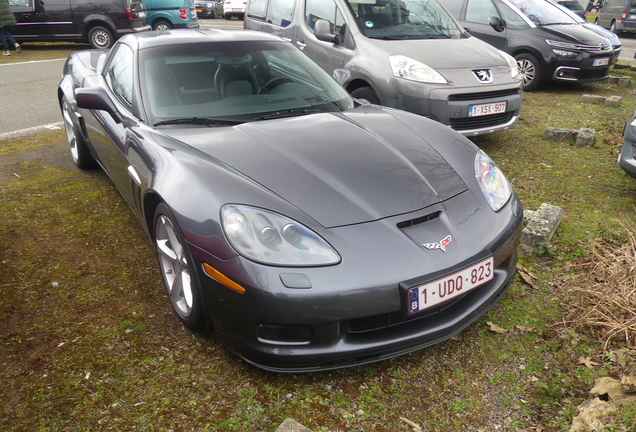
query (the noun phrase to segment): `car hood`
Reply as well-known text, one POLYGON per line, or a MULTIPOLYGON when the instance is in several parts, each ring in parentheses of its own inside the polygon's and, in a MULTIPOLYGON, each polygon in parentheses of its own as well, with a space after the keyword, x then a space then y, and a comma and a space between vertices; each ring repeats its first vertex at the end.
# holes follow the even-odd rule
POLYGON ((606 44, 610 41, 603 36, 588 29, 583 26, 576 24, 571 25, 551 25, 541 26, 540 28, 547 33, 551 34, 559 40, 564 40, 573 43, 587 45, 598 45, 602 43, 606 44))
MULTIPOLYGON (((200 150, 230 166, 300 209, 326 228, 367 222, 414 211, 450 198, 467 189, 466 184, 444 158, 424 139, 393 116, 378 108, 364 107, 345 113, 323 113, 291 118, 246 123, 238 126, 209 129, 195 128, 163 131, 171 136, 200 150)), ((432 121, 431 127, 442 127, 432 121)))
POLYGON ((483 68, 499 66, 508 67, 508 64, 494 47, 474 37, 470 37, 462 39, 434 39, 412 40, 392 40, 366 39, 373 47, 374 58, 379 58, 376 49, 378 48, 384 51, 387 57, 393 54, 403 55, 424 63, 430 67, 437 69, 446 69, 483 68), (441 53, 452 53, 452 55, 438 55, 441 53))

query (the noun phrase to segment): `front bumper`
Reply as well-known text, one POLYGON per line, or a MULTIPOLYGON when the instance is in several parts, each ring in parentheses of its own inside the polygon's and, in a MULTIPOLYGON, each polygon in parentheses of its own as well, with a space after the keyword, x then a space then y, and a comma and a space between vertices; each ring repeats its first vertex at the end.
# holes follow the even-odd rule
POLYGON ((448 126, 465 136, 473 136, 505 130, 514 126, 518 122, 522 99, 522 91, 519 84, 512 83, 501 85, 459 88, 454 86, 446 88, 438 86, 429 90, 420 83, 398 79, 398 96, 397 100, 381 99, 381 104, 387 106, 408 111, 430 118, 448 126), (506 111, 502 113, 476 117, 469 117, 469 106, 495 102, 506 102, 506 111))
POLYGON ((202 261, 208 263, 246 288, 245 295, 233 291, 202 273, 200 279, 217 335, 228 347, 248 362, 262 369, 278 372, 305 372, 335 369, 374 362, 408 353, 441 342, 460 332, 488 311, 502 296, 514 278, 523 217, 520 203, 514 195, 506 206, 495 215, 489 208, 474 211, 471 190, 449 201, 407 216, 417 218, 427 213, 439 211, 439 218, 415 228, 407 236, 395 235, 396 223, 405 220, 404 215, 370 223, 334 229, 333 235, 341 241, 341 245, 334 245, 344 259, 336 266, 316 268, 283 268, 260 265, 238 257, 224 261, 215 258, 196 247, 190 247, 200 269, 202 261), (482 260, 493 255, 495 268, 493 280, 451 300, 411 316, 407 312, 407 289, 453 273, 482 260), (461 227, 451 223, 455 240, 448 246, 446 252, 426 250, 411 239, 423 233, 437 232, 453 217, 463 220, 461 227), (461 239, 464 232, 476 237, 472 239, 461 239), (485 227, 475 233, 475 224, 485 227))
POLYGON ((608 51, 586 52, 579 52, 575 58, 571 59, 564 59, 555 56, 554 60, 546 66, 546 70, 545 74, 548 80, 584 83, 601 81, 605 79, 609 76, 609 68, 614 62, 614 58, 618 59, 613 50, 608 51), (596 61, 607 61, 607 63, 599 66, 595 66, 596 61))

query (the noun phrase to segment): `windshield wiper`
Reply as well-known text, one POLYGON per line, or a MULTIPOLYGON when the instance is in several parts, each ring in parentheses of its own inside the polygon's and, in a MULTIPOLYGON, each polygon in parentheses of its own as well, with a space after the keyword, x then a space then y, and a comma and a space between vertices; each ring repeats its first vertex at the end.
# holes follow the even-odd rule
POLYGON ((228 126, 241 124, 246 122, 237 120, 228 120, 205 117, 188 117, 186 118, 179 118, 161 121, 154 124, 153 126, 169 125, 188 124, 199 125, 222 126, 228 126))
POLYGON ((282 118, 289 117, 298 116, 324 112, 320 110, 300 109, 290 109, 286 110, 278 111, 265 115, 254 118, 253 120, 262 120, 282 118))

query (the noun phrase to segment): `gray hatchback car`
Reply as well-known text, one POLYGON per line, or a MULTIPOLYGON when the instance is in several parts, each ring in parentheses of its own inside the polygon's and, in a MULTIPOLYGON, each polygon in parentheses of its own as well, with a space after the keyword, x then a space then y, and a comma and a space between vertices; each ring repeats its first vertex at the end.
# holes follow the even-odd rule
POLYGON ((272 33, 292 42, 325 70, 334 76, 354 97, 372 103, 405 110, 431 118, 449 126, 467 136, 489 133, 509 129, 517 123, 522 99, 521 80, 515 60, 510 56, 470 35, 462 29, 445 9, 434 0, 250 0, 244 24, 244 28, 272 33))

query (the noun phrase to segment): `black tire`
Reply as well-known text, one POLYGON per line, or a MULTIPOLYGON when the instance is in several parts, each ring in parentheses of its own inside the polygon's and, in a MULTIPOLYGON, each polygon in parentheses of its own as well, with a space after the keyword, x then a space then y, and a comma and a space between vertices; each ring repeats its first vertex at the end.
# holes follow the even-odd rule
POLYGON ((224 14, 224 18, 227 20, 231 20, 232 16, 229 14, 224 14))
POLYGON ((105 49, 110 48, 113 44, 115 40, 113 34, 110 30, 105 27, 99 26, 95 26, 89 31, 88 36, 88 40, 91 46, 96 49, 105 49))
POLYGON ((204 327, 206 310, 195 264, 179 225, 169 207, 164 203, 160 203, 155 211, 154 219, 153 236, 157 257, 165 288, 172 307, 175 313, 184 326, 192 330, 198 330, 204 327))
POLYGON ((174 27, 171 22, 161 19, 160 20, 156 20, 152 25, 152 30, 159 31, 164 31, 172 29, 174 27))
POLYGON ((372 88, 368 86, 364 86, 366 87, 361 87, 351 92, 351 97, 365 101, 371 104, 379 105, 380 103, 379 99, 372 88))
POLYGON ((542 67, 539 61, 534 55, 527 53, 522 53, 515 57, 523 82, 523 91, 531 91, 537 88, 541 84, 542 67))
POLYGON ((217 8, 216 10, 216 5, 214 5, 210 17, 213 19, 217 19, 218 17, 217 8))
POLYGON ((62 110, 63 120, 70 152, 72 158, 76 165, 81 169, 88 169, 96 167, 96 162, 91 154, 86 142, 80 132, 76 117, 66 97, 64 95, 62 102, 62 110))

